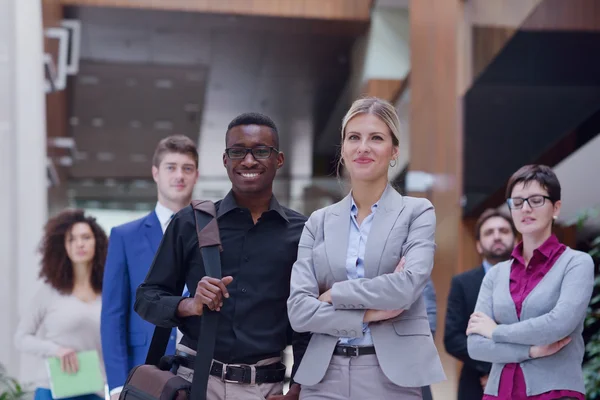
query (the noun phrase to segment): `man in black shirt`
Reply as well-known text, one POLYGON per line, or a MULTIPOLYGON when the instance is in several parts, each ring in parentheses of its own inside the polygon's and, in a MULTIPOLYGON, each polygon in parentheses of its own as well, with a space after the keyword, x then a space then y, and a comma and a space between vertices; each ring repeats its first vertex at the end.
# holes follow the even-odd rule
MULTIPOLYGON (((289 295, 291 270, 297 256, 297 248, 306 217, 279 204, 272 191, 276 171, 284 165, 284 154, 278 150, 279 140, 276 126, 268 117, 254 113, 240 115, 231 122, 226 133, 226 145, 223 161, 233 188, 222 201, 216 202, 217 218, 223 250, 221 254, 222 279, 206 277, 197 238, 194 213, 190 205, 175 215, 168 227, 148 275, 137 291, 135 310, 145 320, 162 327, 179 327, 184 336, 177 348, 180 355, 190 360, 189 367, 193 368, 193 359, 200 330, 201 315, 206 308, 220 312, 214 356, 207 396, 209 400, 229 399, 234 391, 242 399, 297 399, 300 391, 299 384, 292 384, 286 396, 282 396, 283 384, 283 370, 276 382, 261 380, 259 370, 281 368, 280 354, 290 341, 294 349, 294 365, 292 376, 305 350, 309 337, 293 332, 288 321, 286 302, 289 295), (227 364, 253 365, 256 369, 256 385, 245 382, 230 383, 227 364), (180 297, 185 284, 190 290, 190 298, 180 297)), ((182 365, 177 373, 191 380, 193 371, 182 365)))

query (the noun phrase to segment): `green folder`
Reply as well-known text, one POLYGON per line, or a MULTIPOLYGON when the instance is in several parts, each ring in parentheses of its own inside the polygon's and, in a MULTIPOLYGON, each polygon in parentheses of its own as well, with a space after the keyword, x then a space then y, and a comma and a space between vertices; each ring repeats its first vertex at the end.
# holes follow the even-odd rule
POLYGON ((48 358, 46 362, 50 381, 50 387, 53 399, 59 399, 89 394, 100 393, 104 391, 104 381, 101 370, 99 357, 96 350, 78 352, 77 355, 79 368, 77 373, 71 374, 62 371, 60 359, 56 357, 48 358))

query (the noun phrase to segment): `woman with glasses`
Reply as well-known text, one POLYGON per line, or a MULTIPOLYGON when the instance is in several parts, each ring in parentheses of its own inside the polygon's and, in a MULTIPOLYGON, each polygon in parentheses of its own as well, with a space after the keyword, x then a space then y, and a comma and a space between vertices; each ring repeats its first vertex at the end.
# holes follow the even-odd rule
POLYGON ((496 265, 486 275, 481 287, 475 311, 470 318, 467 330, 469 355, 474 359, 493 363, 483 399, 519 400, 586 399, 582 370, 584 343, 582 335, 584 320, 593 289, 594 263, 588 254, 574 250, 562 244, 552 232, 552 226, 561 209, 561 187, 556 175, 549 167, 541 165, 529 165, 521 168, 510 178, 507 188, 507 201, 516 229, 522 234, 522 240, 513 251, 511 260, 496 265))
POLYGON ((338 203, 314 212, 306 223, 299 244, 298 257, 292 271, 288 313, 292 328, 298 332, 312 332, 312 337, 293 380, 302 384, 300 400, 422 399, 421 387, 446 379, 431 334, 423 292, 433 267, 436 219, 433 207, 428 200, 402 196, 388 184, 388 168, 396 164, 399 151, 399 120, 394 107, 387 102, 376 98, 365 98, 355 101, 343 120, 341 132, 341 161, 350 176, 351 193, 338 203))

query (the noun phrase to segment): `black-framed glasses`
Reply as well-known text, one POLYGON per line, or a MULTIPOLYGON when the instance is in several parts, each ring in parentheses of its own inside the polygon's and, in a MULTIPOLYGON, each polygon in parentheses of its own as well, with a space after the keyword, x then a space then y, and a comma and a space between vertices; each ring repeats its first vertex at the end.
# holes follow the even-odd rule
POLYGON ((507 203, 510 209, 522 209, 526 201, 531 208, 535 208, 542 207, 545 203, 545 199, 551 200, 551 198, 547 196, 541 195, 533 195, 526 198, 516 197, 507 199, 507 203))
POLYGON ((247 156, 248 153, 251 153, 253 157, 257 160, 262 159, 267 159, 271 156, 272 152, 278 153, 278 149, 272 146, 258 146, 253 148, 235 147, 226 148, 225 151, 227 155, 230 159, 238 160, 243 159, 247 156))

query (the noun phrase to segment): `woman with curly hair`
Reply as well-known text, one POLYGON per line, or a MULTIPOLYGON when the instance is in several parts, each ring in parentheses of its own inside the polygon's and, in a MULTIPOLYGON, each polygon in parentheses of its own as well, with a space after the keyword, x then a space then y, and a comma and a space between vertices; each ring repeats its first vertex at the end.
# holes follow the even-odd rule
MULTIPOLYGON (((94 218, 85 215, 83 210, 66 210, 49 220, 46 225, 40 249, 42 256, 40 276, 44 282, 35 295, 31 306, 21 320, 15 336, 15 342, 18 349, 35 356, 40 359, 28 378, 36 385, 35 400, 51 400, 52 397, 44 359, 57 356, 61 362, 61 368, 68 373, 75 373, 78 369, 77 352, 92 350, 96 350, 101 358, 100 322, 102 279, 108 241, 106 234, 94 218)), ((79 400, 96 400, 104 397, 103 393, 75 397, 79 400)), ((104 373, 102 361, 100 368, 104 373)))

